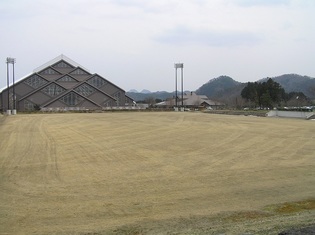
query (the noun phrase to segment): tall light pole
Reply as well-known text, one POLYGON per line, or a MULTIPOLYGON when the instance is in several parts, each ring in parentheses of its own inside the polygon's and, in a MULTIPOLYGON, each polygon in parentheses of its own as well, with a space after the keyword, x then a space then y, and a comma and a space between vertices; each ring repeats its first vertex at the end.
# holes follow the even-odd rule
POLYGON ((13 114, 16 114, 16 109, 15 105, 16 101, 15 94, 15 89, 14 82, 15 84, 14 73, 14 65, 16 61, 15 58, 7 57, 6 61, 7 65, 7 87, 8 99, 7 114, 9 115, 11 114, 10 105, 10 96, 9 77, 9 64, 12 64, 13 66, 13 87, 12 85, 13 93, 12 97, 13 99, 13 114))
POLYGON ((181 101, 182 99, 181 105, 183 108, 183 63, 175 63, 174 68, 175 66, 175 101, 176 99, 175 105, 177 108, 177 69, 181 69, 181 94, 182 92, 181 97, 181 101))
POLYGON ((9 96, 9 66, 8 57, 6 62, 7 64, 7 108, 6 112, 8 116, 9 114, 10 116, 11 112, 9 105, 10 104, 9 101, 10 97, 9 96))
POLYGON ((13 64, 12 62, 13 70, 13 114, 16 114, 16 100, 15 85, 15 73, 14 69, 15 59, 13 59, 13 64))
POLYGON ((181 103, 182 107, 184 107, 183 102, 183 86, 184 88, 183 79, 183 65, 182 63, 181 72, 181 95, 182 93, 181 97, 182 99, 181 98, 182 101, 182 105, 181 103))
POLYGON ((177 65, 176 64, 174 65, 175 69, 175 107, 177 107, 177 65))

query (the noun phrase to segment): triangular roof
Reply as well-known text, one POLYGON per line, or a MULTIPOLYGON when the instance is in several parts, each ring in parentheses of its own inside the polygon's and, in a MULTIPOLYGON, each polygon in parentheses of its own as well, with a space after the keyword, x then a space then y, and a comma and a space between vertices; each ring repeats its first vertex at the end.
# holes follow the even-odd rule
POLYGON ((85 68, 62 54, 35 69, 33 73, 28 75, 22 79, 15 83, 18 99, 17 103, 21 110, 26 110, 33 109, 35 104, 43 108, 50 106, 60 106, 79 107, 83 104, 91 105, 94 107, 122 106, 129 105, 133 100, 129 97, 125 96, 125 91, 101 76, 97 74, 92 74, 85 68), (54 104, 57 100, 65 104, 57 103, 54 104), (80 103, 82 102, 80 101, 89 103, 80 103), (64 97, 68 95, 70 97, 64 97))
POLYGON ((46 68, 47 67, 51 66, 58 62, 62 60, 74 66, 75 67, 80 67, 85 70, 89 72, 89 70, 88 70, 81 65, 76 62, 72 60, 66 56, 62 54, 44 64, 40 66, 33 70, 33 72, 38 72, 46 68))

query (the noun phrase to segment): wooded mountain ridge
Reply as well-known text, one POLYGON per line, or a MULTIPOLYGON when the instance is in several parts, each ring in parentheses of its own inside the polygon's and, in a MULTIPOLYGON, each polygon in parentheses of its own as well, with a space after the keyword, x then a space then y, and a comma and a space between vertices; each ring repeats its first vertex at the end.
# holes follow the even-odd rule
MULTIPOLYGON (((210 80, 197 89, 195 92, 200 95, 206 95, 211 99, 225 102, 229 103, 229 101, 233 100, 240 98, 241 91, 248 83, 243 83, 236 81, 232 78, 224 75, 210 80)), ((315 78, 300 75, 296 74, 286 74, 279 76, 275 77, 271 77, 273 80, 281 85, 287 93, 292 92, 303 92, 307 97, 311 99, 315 99, 315 78)), ((149 93, 146 89, 146 93, 131 92, 127 92, 127 95, 134 99, 136 101, 142 101, 149 97, 164 100, 168 98, 172 98, 174 96, 174 92, 159 91, 157 92, 151 92, 149 93)), ((264 78, 257 81, 255 81, 259 83, 267 81, 270 78, 264 78)))

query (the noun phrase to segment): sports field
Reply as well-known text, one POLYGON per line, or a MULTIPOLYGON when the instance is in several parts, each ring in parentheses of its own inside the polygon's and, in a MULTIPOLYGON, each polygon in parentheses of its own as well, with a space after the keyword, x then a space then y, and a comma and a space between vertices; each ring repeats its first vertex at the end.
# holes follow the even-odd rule
POLYGON ((0 116, 0 234, 265 234, 276 234, 286 228, 311 224, 315 224, 315 121, 245 116, 234 116, 199 113, 163 112, 123 112, 117 113, 45 114, 34 114, 10 116, 0 116))

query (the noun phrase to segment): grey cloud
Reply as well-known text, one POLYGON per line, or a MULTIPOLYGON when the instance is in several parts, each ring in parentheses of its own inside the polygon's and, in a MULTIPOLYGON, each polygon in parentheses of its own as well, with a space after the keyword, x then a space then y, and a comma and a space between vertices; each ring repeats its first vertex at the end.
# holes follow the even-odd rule
POLYGON ((199 45, 213 47, 224 47, 245 46, 249 46, 254 45, 260 42, 262 39, 253 33, 244 31, 198 31, 192 30, 186 27, 178 27, 174 29, 169 31, 168 31, 161 35, 154 38, 154 40, 164 44, 185 45, 199 45))

